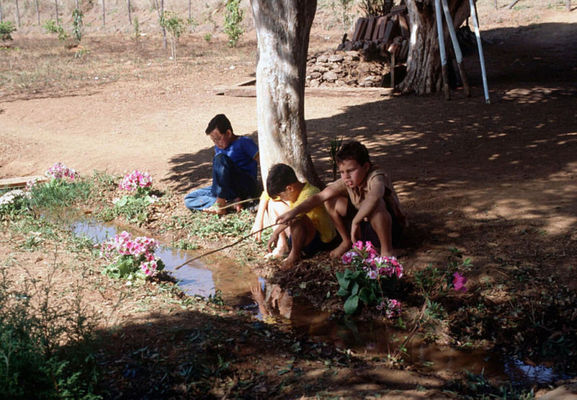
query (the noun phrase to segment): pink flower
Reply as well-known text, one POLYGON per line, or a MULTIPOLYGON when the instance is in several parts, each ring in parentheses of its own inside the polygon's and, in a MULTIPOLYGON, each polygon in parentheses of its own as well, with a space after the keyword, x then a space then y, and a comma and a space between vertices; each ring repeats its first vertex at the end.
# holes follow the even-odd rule
POLYGON ((465 286, 467 279, 466 277, 461 275, 457 272, 455 272, 453 276, 454 276, 453 283, 454 289, 457 291, 461 291, 465 292, 468 290, 465 286))
POLYGON ((353 251, 348 251, 350 252, 346 252, 342 257, 342 260, 343 264, 350 264, 352 261, 354 257, 358 256, 358 254, 357 253, 353 251))
POLYGON ((364 243, 361 241, 357 241, 357 242, 353 244, 353 248, 359 250, 363 250, 364 246, 364 243))
POLYGON ((367 274, 367 276, 368 278, 373 280, 377 279, 378 275, 377 271, 373 270, 370 270, 367 274))

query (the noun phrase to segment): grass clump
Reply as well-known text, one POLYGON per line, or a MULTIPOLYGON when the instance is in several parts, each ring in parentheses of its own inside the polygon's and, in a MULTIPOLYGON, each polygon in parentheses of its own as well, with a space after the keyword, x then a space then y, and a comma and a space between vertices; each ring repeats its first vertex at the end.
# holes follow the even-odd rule
MULTIPOLYGON (((33 287, 36 290, 16 289, 7 276, 8 262, 0 267, 0 360, 0 399, 101 399, 94 391, 99 373, 94 359, 93 332, 96 320, 80 306, 80 295, 76 296, 75 306, 68 308, 57 307, 52 301, 55 295, 49 282, 33 287)), ((33 279, 31 285, 38 285, 33 279)))

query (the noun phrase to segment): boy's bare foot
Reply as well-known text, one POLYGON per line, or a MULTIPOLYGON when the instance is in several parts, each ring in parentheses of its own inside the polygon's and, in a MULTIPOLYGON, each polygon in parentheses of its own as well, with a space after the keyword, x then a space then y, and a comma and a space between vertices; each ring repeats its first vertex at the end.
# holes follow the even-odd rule
POLYGON ((237 213, 242 211, 243 207, 243 204, 239 202, 241 202, 241 198, 236 198, 232 201, 236 204, 234 204, 234 208, 237 213))
POLYGON ((348 241, 343 241, 339 246, 330 252, 330 257, 335 258, 339 258, 349 250, 352 248, 352 242, 348 241))
POLYGON ((282 261, 281 264, 280 269, 283 270, 287 270, 292 268, 299 260, 299 258, 289 254, 289 256, 282 261))

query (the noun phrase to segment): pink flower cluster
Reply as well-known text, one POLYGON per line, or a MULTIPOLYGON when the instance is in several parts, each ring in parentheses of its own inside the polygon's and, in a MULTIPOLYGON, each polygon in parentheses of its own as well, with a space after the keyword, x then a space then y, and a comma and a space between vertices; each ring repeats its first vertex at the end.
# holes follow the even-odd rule
POLYGON ((146 172, 141 172, 135 169, 134 171, 124 176, 123 179, 119 185, 119 189, 129 191, 134 191, 140 188, 152 187, 152 177, 146 172))
POLYGON ((51 167, 46 171, 45 175, 50 178, 58 180, 60 179, 67 178, 70 180, 74 180, 77 176, 77 172, 73 169, 66 167, 62 162, 57 162, 51 167))
POLYGON ((143 236, 132 239, 130 233, 124 231, 113 238, 103 243, 101 249, 103 255, 107 258, 112 258, 116 256, 132 256, 136 261, 140 263, 139 267, 146 276, 153 276, 159 271, 159 260, 155 257, 154 252, 157 246, 156 240, 143 236))
POLYGON ((376 308, 381 311, 383 311, 386 317, 390 319, 395 318, 401 315, 402 308, 401 304, 398 300, 385 298, 381 302, 376 308))
POLYGON ((367 276, 371 279, 377 279, 380 277, 386 277, 390 278, 394 276, 400 279, 403 275, 403 267, 395 257, 379 256, 377 251, 370 241, 363 243, 362 241, 358 241, 353 245, 353 249, 343 255, 342 260, 343 264, 351 264, 356 261, 361 263, 362 268, 367 272, 367 276))
POLYGON ((457 272, 455 272, 453 276, 453 286, 455 290, 456 291, 460 291, 465 292, 467 291, 467 287, 465 285, 467 281, 467 279, 465 276, 461 275, 457 272))

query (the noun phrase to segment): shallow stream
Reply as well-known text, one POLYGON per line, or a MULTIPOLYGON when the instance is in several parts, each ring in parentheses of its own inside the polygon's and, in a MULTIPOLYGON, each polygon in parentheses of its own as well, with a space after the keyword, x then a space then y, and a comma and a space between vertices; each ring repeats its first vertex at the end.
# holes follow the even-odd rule
MULTIPOLYGON (((349 349, 357 353, 366 353, 384 357, 388 354, 396 351, 406 334, 402 331, 396 331, 377 321, 371 322, 356 322, 349 319, 335 319, 328 313, 316 309, 301 298, 294 298, 277 285, 270 285, 263 279, 255 275, 248 267, 240 266, 219 255, 203 258, 206 263, 197 260, 177 270, 175 267, 196 256, 195 252, 176 249, 161 244, 156 251, 156 255, 163 260, 167 270, 177 280, 179 285, 188 296, 213 296, 218 292, 226 304, 253 312, 256 317, 261 320, 268 318, 270 314, 300 333, 304 333, 313 340, 331 343, 342 349, 349 349), (271 308, 269 303, 274 303, 275 307, 271 308), (259 296, 261 301, 254 301, 259 296)), ((416 336, 407 346, 408 362, 423 371, 445 371, 450 375, 461 373, 465 370, 475 374, 483 373, 485 377, 506 379, 514 383, 536 383, 545 384, 569 377, 557 375, 550 367, 528 365, 519 360, 503 357, 502 355, 478 350, 467 352, 457 350, 447 346, 443 347, 425 343, 416 336)), ((72 223, 72 230, 77 236, 89 238, 96 243, 100 243, 112 237, 121 230, 111 224, 83 220, 72 223)), ((138 232, 130 232, 138 236, 138 232)))

